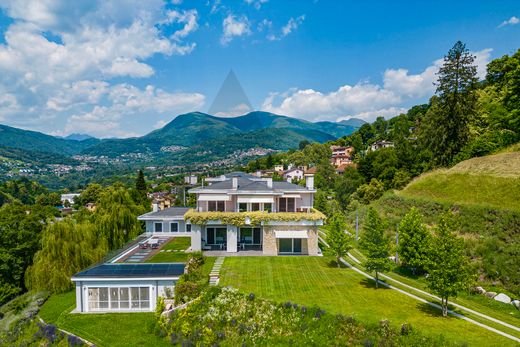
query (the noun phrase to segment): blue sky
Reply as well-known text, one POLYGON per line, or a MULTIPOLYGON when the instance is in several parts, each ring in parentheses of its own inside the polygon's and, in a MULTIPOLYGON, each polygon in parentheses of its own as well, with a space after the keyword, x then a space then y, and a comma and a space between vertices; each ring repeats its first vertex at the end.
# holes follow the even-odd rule
MULTIPOLYGON (((480 77, 485 74, 485 64, 491 59, 515 52, 520 46, 520 1, 351 1, 201 0, 197 1, 125 0, 115 1, 7 0, 0 3, 0 123, 60 135, 76 132, 83 132, 102 137, 141 135, 168 122, 178 114, 198 110, 206 112, 230 68, 235 71, 254 108, 311 120, 338 120, 354 116, 370 121, 379 115, 391 117, 418 103, 427 101, 434 91, 432 85, 441 58, 457 40, 462 40, 477 57, 480 77)), ((248 111, 238 107, 219 115, 230 116, 248 111)))

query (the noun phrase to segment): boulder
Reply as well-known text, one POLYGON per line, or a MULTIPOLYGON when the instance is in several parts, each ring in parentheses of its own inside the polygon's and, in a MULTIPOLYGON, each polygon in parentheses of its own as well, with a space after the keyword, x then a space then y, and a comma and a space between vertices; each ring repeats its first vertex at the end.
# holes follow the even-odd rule
POLYGON ((509 304, 511 303, 511 298, 505 294, 504 293, 500 293, 494 297, 494 300, 504 303, 509 304))
POLYGON ((516 309, 520 310, 520 300, 515 300, 511 301, 511 303, 514 307, 515 306, 516 309))
POLYGON ((496 292, 486 292, 485 295, 490 298, 494 298, 497 294, 496 292))

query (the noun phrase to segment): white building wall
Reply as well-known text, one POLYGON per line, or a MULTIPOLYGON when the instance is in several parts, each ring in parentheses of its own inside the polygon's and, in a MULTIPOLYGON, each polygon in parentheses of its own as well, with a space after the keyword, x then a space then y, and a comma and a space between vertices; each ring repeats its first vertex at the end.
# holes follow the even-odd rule
POLYGON ((235 226, 231 225, 227 225, 227 252, 237 252, 238 232, 238 228, 235 226))
POLYGON ((192 251, 198 251, 202 250, 202 236, 201 229, 202 229, 200 225, 192 225, 191 240, 191 247, 192 251))

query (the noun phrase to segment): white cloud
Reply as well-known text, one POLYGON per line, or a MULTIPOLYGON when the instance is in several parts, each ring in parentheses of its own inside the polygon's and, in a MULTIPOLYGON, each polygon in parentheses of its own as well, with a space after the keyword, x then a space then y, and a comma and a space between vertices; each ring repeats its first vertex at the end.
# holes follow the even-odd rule
POLYGON ((291 17, 287 23, 287 24, 282 27, 281 30, 280 34, 271 33, 267 35, 267 39, 271 41, 280 40, 284 37, 285 37, 294 31, 298 29, 298 27, 302 24, 305 19, 305 15, 302 15, 295 18, 291 17))
POLYGON ((223 33, 221 39, 221 44, 225 45, 232 41, 234 37, 237 37, 251 34, 250 24, 248 18, 245 16, 237 17, 230 13, 223 21, 223 33))
MULTIPOLYGON (((74 114, 68 118, 64 133, 81 132, 88 133, 100 137, 108 137, 115 136, 124 137, 135 136, 136 132, 129 132, 121 129, 121 120, 127 121, 133 117, 144 117, 150 120, 155 118, 170 117, 179 114, 189 112, 202 107, 205 99, 203 95, 196 93, 169 93, 165 91, 149 85, 142 90, 134 86, 127 84, 118 84, 105 91, 105 96, 109 102, 107 106, 95 105, 91 111, 74 114)), ((164 121, 161 119, 153 123, 155 128, 164 121)))
MULTIPOLYGON (((311 89, 291 89, 284 93, 270 93, 263 103, 262 109, 270 112, 301 117, 310 120, 321 120, 344 119, 348 116, 354 116, 371 122, 378 116, 390 117, 402 113, 405 109, 402 105, 420 101, 425 97, 432 95, 435 91, 434 83, 437 78, 436 74, 443 61, 439 59, 418 74, 410 74, 408 70, 403 68, 386 70, 383 75, 383 85, 379 85, 365 82, 360 82, 354 85, 344 85, 333 91, 325 93, 311 89)), ((480 79, 485 76, 486 66, 490 59, 491 49, 484 49, 480 51, 471 53, 476 56, 475 63, 478 67, 477 71, 480 79)))
POLYGON ((267 0, 245 0, 243 1, 249 5, 252 5, 255 9, 259 10, 263 4, 267 3, 269 1, 267 0))
MULTIPOLYGON (((103 112, 125 114, 135 112, 131 103, 114 102, 111 97, 121 85, 113 85, 112 79, 147 78, 156 72, 147 60, 155 55, 188 55, 195 47, 195 43, 186 41, 198 27, 198 15, 196 10, 167 10, 163 0, 125 0, 111 1, 89 0, 5 0, 0 2, 0 9, 14 21, 6 28, 4 35, 5 43, 0 44, 0 96, 0 112, 2 121, 12 125, 38 130, 60 132, 60 127, 72 127, 68 118, 85 114, 99 115, 103 112)), ((167 93, 153 87, 152 95, 147 97, 157 106, 147 106, 142 95, 140 108, 146 110, 142 117, 154 117, 167 107, 171 107, 171 116, 178 110, 200 107, 201 94, 167 93)), ((121 124, 112 118, 103 129, 104 133, 121 124)), ((120 135, 125 132, 118 129, 120 135)))
POLYGON ((520 23, 520 19, 518 17, 514 16, 513 16, 507 20, 503 21, 498 27, 499 28, 509 25, 515 25, 520 23))

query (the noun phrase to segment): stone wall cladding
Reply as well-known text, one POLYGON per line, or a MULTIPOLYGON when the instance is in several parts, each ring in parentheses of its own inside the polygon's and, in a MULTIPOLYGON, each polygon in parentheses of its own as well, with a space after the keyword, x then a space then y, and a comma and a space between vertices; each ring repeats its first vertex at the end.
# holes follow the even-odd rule
POLYGON ((307 230, 308 239, 304 239, 302 243, 302 254, 314 255, 318 255, 318 246, 317 227, 311 226, 306 227, 298 226, 263 226, 263 255, 278 255, 278 243, 275 234, 274 230, 300 230, 304 229, 307 230))
POLYGON ((264 256, 265 255, 277 255, 278 253, 278 247, 277 242, 274 231, 271 227, 263 227, 263 245, 262 247, 264 256))

